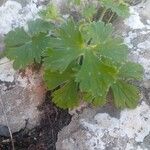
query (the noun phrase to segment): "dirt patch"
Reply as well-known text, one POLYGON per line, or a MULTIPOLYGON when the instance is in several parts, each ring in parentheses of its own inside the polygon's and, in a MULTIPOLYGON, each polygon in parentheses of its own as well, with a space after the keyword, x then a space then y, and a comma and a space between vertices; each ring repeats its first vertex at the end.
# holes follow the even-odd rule
MULTIPOLYGON (((38 126, 35 128, 31 130, 28 130, 25 126, 25 128, 18 132, 13 134, 14 143, 15 147, 15 150, 56 150, 55 144, 57 140, 57 135, 60 130, 65 126, 69 124, 71 120, 71 116, 68 112, 68 110, 64 110, 57 107, 51 102, 51 95, 48 91, 45 102, 39 108, 40 110, 44 110, 44 113, 41 119, 41 121, 40 126, 38 126)), ((12 150, 11 144, 11 140, 9 138, 1 137, 0 138, 0 150, 12 150)), ((26 123, 28 124, 28 120, 26 123)))

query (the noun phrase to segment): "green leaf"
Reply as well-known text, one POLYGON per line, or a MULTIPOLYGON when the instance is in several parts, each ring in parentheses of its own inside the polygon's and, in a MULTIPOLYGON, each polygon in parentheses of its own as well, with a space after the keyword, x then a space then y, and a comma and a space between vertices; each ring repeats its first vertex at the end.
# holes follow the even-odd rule
POLYGON ((124 44, 123 44, 122 40, 118 39, 111 39, 107 40, 104 44, 100 45, 98 45, 96 49, 98 50, 98 54, 103 57, 108 58, 112 60, 112 62, 118 62, 123 63, 127 60, 128 54, 128 49, 126 45, 124 44))
POLYGON ((129 16, 129 9, 128 4, 127 4, 122 0, 115 0, 117 1, 111 0, 99 0, 101 5, 107 9, 110 9, 114 12, 119 16, 125 18, 129 16))
POLYGON ((80 5, 81 1, 82 0, 74 0, 74 2, 76 5, 80 5))
POLYGON ((123 3, 121 3, 116 11, 116 13, 119 14, 117 15, 122 17, 125 18, 129 16, 129 8, 127 4, 123 3))
POLYGON ((75 73, 75 72, 76 71, 72 70, 72 66, 68 67, 63 73, 61 73, 57 71, 53 72, 50 70, 45 70, 44 79, 47 86, 49 90, 55 89, 57 86, 58 88, 58 86, 70 81, 73 77, 75 73))
POLYGON ((46 8, 47 9, 42 9, 44 10, 40 11, 40 13, 39 13, 42 18, 49 21, 50 20, 56 20, 60 18, 59 12, 57 6, 53 4, 49 4, 46 8))
POLYGON ((69 4, 72 3, 76 5, 80 5, 82 0, 68 0, 69 4))
POLYGON ((102 106, 106 104, 107 100, 106 99, 106 95, 104 95, 100 97, 93 97, 91 93, 84 93, 83 96, 83 100, 89 103, 91 103, 95 106, 102 106))
POLYGON ((5 40, 5 45, 8 47, 13 47, 17 46, 22 45, 25 43, 29 42, 31 40, 29 36, 24 30, 23 28, 17 28, 13 31, 11 31, 6 35, 5 40))
POLYGON ((91 93, 93 97, 105 97, 108 91, 111 84, 115 81, 115 77, 117 72, 114 67, 108 66, 107 66, 100 61, 93 53, 94 52, 90 51, 87 50, 84 56, 84 59, 83 64, 78 74, 77 73, 76 81, 80 83, 80 89, 82 92, 86 92, 91 93))
POLYGON ((85 5, 85 6, 83 10, 82 15, 84 18, 92 20, 92 19, 94 15, 95 13, 96 15, 97 10, 95 5, 93 4, 89 4, 91 5, 85 5))
POLYGON ((61 74, 58 72, 53 72, 49 70, 46 70, 45 73, 44 77, 45 81, 46 84, 49 90, 55 89, 57 87, 62 84, 66 82, 70 79, 70 74, 69 73, 65 73, 65 72, 61 74))
POLYGON ((33 36, 40 33, 48 33, 53 27, 54 26, 50 23, 41 19, 37 19, 34 21, 29 21, 28 24, 28 29, 29 33, 33 36))
POLYGON ((58 70, 61 72, 63 72, 68 66, 71 62, 80 56, 83 52, 83 42, 81 34, 79 30, 75 25, 73 21, 69 21, 66 23, 59 29, 57 33, 58 37, 57 38, 53 37, 51 39, 50 46, 51 44, 51 49, 48 49, 45 55, 47 56, 44 61, 45 61, 45 66, 46 68, 50 68, 54 71, 58 70))
POLYGON ((86 28, 87 37, 89 37, 88 39, 92 38, 90 39, 92 39, 92 43, 97 44, 101 43, 105 43, 105 41, 107 41, 112 35, 113 29, 111 24, 106 24, 105 26, 105 23, 100 21, 98 22, 93 22, 89 24, 86 28))
POLYGON ((143 75, 143 67, 139 64, 131 62, 128 62, 124 64, 121 68, 119 72, 119 76, 123 78, 130 79, 132 79, 141 80, 143 75))
POLYGON ((21 69, 26 67, 31 64, 35 62, 39 63, 41 62, 41 58, 42 52, 47 46, 49 39, 44 33, 41 33, 36 36, 32 37, 31 37, 25 32, 23 28, 17 28, 13 31, 11 31, 6 35, 5 40, 6 49, 5 50, 5 56, 9 58, 10 60, 14 60, 14 62, 13 64, 15 69, 21 69))
POLYGON ((75 81, 70 81, 61 88, 53 93, 53 102, 58 106, 65 109, 68 108, 72 108, 78 105, 79 101, 78 92, 78 88, 77 83, 73 82, 75 81))
POLYGON ((113 93, 114 97, 114 101, 117 108, 124 108, 126 107, 131 108, 135 108, 137 106, 138 102, 139 98, 140 100, 139 90, 134 86, 130 84, 123 81, 119 81, 119 79, 116 83, 111 86, 113 93))

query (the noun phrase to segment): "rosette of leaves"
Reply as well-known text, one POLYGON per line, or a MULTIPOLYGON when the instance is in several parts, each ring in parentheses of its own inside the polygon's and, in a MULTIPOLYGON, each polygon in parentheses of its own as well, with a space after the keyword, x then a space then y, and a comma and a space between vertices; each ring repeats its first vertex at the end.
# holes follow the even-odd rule
POLYGON ((107 101, 107 96, 110 90, 112 91, 113 99, 114 103, 117 108, 122 108, 127 107, 132 108, 136 107, 137 104, 140 97, 138 88, 132 84, 131 80, 138 80, 142 79, 142 74, 143 70, 140 65, 132 62, 128 62, 127 58, 128 56, 128 49, 120 38, 116 38, 112 35, 113 29, 110 24, 106 24, 106 25, 102 22, 92 22, 86 25, 83 29, 77 24, 73 20, 69 20, 57 29, 54 36, 50 38, 50 43, 51 47, 46 50, 45 55, 44 63, 45 69, 45 77, 44 75, 45 82, 50 90, 55 90, 53 93, 53 100, 59 107, 66 108, 72 108, 78 105, 81 99, 86 101, 95 105, 104 105, 107 101))
POLYGON ((4 55, 10 59, 11 60, 13 60, 13 65, 15 69, 23 69, 28 66, 34 63, 41 63, 42 59, 41 57, 42 55, 43 50, 48 46, 49 38, 48 34, 49 32, 53 27, 53 25, 48 22, 44 21, 40 19, 36 19, 38 20, 28 22, 28 31, 25 31, 23 27, 14 29, 14 31, 11 31, 6 35, 5 40, 5 47, 4 55))

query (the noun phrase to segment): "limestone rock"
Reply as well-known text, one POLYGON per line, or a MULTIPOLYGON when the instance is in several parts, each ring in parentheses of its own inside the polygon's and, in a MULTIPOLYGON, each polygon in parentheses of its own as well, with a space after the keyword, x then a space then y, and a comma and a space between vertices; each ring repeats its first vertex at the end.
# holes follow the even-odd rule
POLYGON ((150 20, 150 14, 149 16, 150 12, 150 1, 148 0, 147 1, 144 6, 144 9, 142 11, 142 15, 146 17, 146 19, 150 20))
POLYGON ((26 122, 28 123, 27 126, 28 128, 32 128, 37 125, 39 124, 40 118, 40 114, 43 113, 39 111, 37 107, 44 101, 45 90, 41 75, 40 73, 34 72, 34 73, 30 70, 29 69, 25 71, 24 75, 22 75, 17 72, 13 69, 12 64, 8 59, 4 58, 0 60, 1 67, 0 68, 0 120, 0 124, 2 125, 6 125, 7 127, 7 122, 5 121, 8 121, 9 126, 13 132, 19 131, 21 129, 25 127, 26 122))
POLYGON ((77 150, 75 149, 82 150, 138 150, 136 149, 144 150, 148 150, 149 146, 148 142, 150 139, 148 139, 150 130, 149 124, 150 122, 150 106, 148 105, 144 102, 142 102, 136 109, 132 110, 123 110, 120 114, 120 118, 111 117, 107 112, 99 113, 97 110, 96 114, 92 109, 88 108, 83 111, 82 115, 74 116, 72 121, 69 126, 65 127, 58 135, 57 150, 77 150), (88 114, 84 112, 88 110, 88 114))

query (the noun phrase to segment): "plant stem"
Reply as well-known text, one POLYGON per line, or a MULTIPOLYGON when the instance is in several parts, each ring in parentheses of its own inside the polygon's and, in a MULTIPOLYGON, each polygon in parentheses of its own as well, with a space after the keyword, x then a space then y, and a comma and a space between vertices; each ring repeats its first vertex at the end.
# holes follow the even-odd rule
POLYGON ((100 16, 100 20, 102 21, 104 17, 107 10, 107 8, 104 8, 100 16))
POLYGON ((4 102, 3 104, 2 96, 0 94, 0 99, 1 105, 3 109, 3 113, 5 117, 5 120, 9 131, 10 137, 11 138, 12 150, 15 150, 15 148, 12 134, 11 129, 10 129, 8 121, 6 112, 5 111, 4 102))
POLYGON ((113 11, 107 23, 110 23, 112 19, 113 18, 115 13, 113 11))

